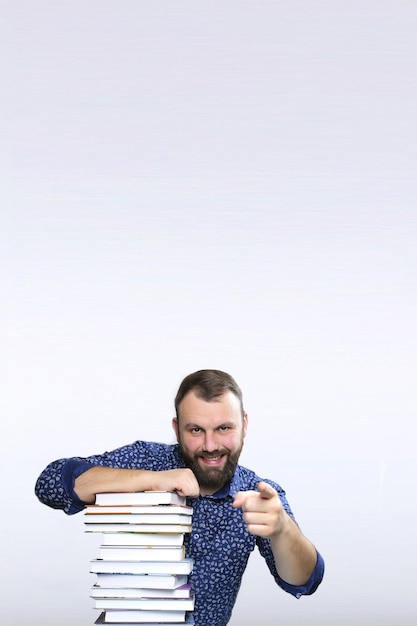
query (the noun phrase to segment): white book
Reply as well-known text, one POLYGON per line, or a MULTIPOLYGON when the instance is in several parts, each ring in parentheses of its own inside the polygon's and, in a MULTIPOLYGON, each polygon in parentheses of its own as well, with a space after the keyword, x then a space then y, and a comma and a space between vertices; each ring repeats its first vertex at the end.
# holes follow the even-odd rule
POLYGON ((183 585, 173 589, 145 588, 123 587, 115 587, 111 586, 107 587, 100 586, 96 584, 92 587, 91 596, 93 598, 165 598, 169 599, 178 598, 187 598, 191 597, 191 583, 186 583, 183 585))
POLYGON ((165 562, 139 561, 112 561, 97 559, 90 561, 90 572, 95 573, 101 572, 106 573, 156 574, 165 574, 172 575, 185 574, 187 575, 191 573, 193 566, 193 560, 190 558, 185 558, 180 561, 165 562))
POLYGON ((152 524, 148 523, 144 524, 128 524, 112 523, 114 524, 106 523, 90 523, 85 525, 86 532, 133 532, 156 533, 190 533, 192 529, 192 523, 170 524, 152 524))
POLYGON ((94 598, 94 608, 106 610, 131 610, 147 612, 150 611, 192 611, 194 607, 194 596, 192 595, 188 598, 101 598, 94 598))
POLYGON ((176 623, 185 623, 186 615, 185 611, 147 611, 123 609, 121 610, 106 610, 104 619, 105 623, 116 623, 120 622, 137 623, 156 623, 163 624, 167 622, 176 623))
POLYGON ((170 505, 91 505, 87 505, 84 511, 84 515, 99 515, 112 513, 125 514, 176 514, 193 515, 193 507, 184 505, 178 505, 172 504, 170 505))
POLYGON ((98 550, 98 558, 101 559, 115 561, 121 560, 138 561, 179 561, 185 558, 185 546, 157 546, 153 547, 141 546, 107 546, 101 545, 98 550))
POLYGON ((184 533, 151 533, 129 532, 108 532, 103 534, 101 541, 102 546, 112 545, 113 546, 180 546, 184 544, 184 533))
MULTIPOLYGON (((132 626, 135 624, 139 623, 139 620, 132 621, 132 615, 128 615, 130 621, 125 620, 121 621, 117 620, 117 615, 110 616, 111 611, 103 611, 94 623, 98 625, 109 623, 111 623, 115 626, 132 626)), ((164 625, 162 626, 178 626, 178 622, 185 626, 191 626, 195 624, 192 612, 187 612, 181 621, 179 622, 177 616, 174 621, 172 620, 165 620, 161 621, 161 617, 158 616, 159 622, 151 621, 141 621, 141 626, 154 626, 156 622, 164 625)), ((137 614, 141 612, 137 611, 131 611, 127 613, 133 613, 137 614)))
POLYGON ((103 523, 137 524, 190 524, 192 518, 191 514, 184 513, 166 514, 168 513, 158 514, 121 513, 119 514, 115 513, 95 515, 85 515, 84 520, 85 524, 94 523, 103 523))
POLYGON ((96 495, 95 504, 98 505, 148 505, 171 504, 181 504, 186 505, 186 496, 180 496, 177 492, 155 491, 145 491, 143 492, 127 492, 101 493, 96 495))
POLYGON ((96 573, 96 585, 104 587, 140 588, 147 589, 169 590, 178 588, 188 583, 188 576, 183 574, 176 575, 164 574, 160 575, 156 574, 106 573, 96 573))

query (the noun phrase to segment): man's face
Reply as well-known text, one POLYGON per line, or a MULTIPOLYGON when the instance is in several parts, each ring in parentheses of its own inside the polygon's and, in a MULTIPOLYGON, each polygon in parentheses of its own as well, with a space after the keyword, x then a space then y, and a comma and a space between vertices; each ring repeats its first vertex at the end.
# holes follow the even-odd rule
POLYGON ((183 398, 178 411, 178 418, 173 418, 173 427, 176 433, 178 443, 186 464, 194 473, 199 483, 202 495, 215 493, 219 489, 233 476, 242 449, 247 427, 247 414, 242 415, 240 403, 237 397, 231 392, 227 392, 214 401, 208 402, 197 397, 192 390, 183 398))

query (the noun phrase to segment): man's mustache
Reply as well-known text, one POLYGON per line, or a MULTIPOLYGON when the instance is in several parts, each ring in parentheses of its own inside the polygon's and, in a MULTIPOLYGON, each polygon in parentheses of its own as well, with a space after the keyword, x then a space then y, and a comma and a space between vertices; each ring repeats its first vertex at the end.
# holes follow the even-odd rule
POLYGON ((230 453, 226 450, 218 450, 218 451, 207 453, 209 452, 201 452, 194 455, 198 458, 204 458, 209 459, 224 455, 228 455, 230 453))

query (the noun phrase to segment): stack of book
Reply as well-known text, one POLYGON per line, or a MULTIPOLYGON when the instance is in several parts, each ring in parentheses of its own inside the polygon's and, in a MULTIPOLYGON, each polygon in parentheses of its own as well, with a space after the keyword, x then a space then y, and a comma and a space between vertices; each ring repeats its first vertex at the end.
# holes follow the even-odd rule
POLYGON ((98 557, 90 562, 90 570, 96 578, 91 595, 94 601, 94 608, 101 611, 95 623, 115 626, 138 625, 143 626, 193 624, 194 597, 188 580, 193 568, 193 560, 185 555, 184 536, 191 531, 193 508, 186 505, 186 499, 174 492, 149 491, 130 493, 107 493, 97 494, 95 504, 86 506, 84 518, 86 532, 101 533, 102 539, 98 551, 98 557))

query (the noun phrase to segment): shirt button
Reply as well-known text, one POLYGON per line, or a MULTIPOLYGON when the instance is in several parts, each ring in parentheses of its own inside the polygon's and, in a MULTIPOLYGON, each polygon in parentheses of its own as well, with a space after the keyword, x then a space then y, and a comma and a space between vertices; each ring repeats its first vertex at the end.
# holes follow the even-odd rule
POLYGON ((198 539, 199 538, 199 534, 197 533, 195 533, 194 536, 194 538, 198 539))

